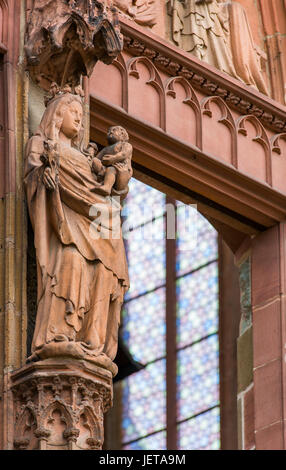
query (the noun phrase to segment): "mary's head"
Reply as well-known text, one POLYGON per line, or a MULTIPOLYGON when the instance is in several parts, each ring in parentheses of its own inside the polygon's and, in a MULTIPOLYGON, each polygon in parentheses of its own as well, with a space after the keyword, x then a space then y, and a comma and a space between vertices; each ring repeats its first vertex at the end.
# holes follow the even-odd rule
POLYGON ((56 96, 51 100, 46 109, 39 126, 36 135, 41 135, 45 140, 49 139, 50 140, 56 141, 68 139, 75 148, 81 149, 84 132, 82 124, 83 110, 82 101, 80 96, 67 92, 56 96))

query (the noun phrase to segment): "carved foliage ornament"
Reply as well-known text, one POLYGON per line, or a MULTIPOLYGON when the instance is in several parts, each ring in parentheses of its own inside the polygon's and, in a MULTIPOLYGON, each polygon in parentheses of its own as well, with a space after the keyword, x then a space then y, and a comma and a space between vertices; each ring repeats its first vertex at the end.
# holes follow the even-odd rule
POLYGON ((28 68, 33 79, 38 82, 43 78, 50 82, 55 82, 62 86, 68 82, 77 85, 80 81, 80 75, 90 75, 96 62, 100 60, 108 64, 114 60, 122 49, 123 42, 118 23, 117 9, 112 6, 107 7, 98 0, 35 0, 28 21, 25 39, 25 48, 28 68))

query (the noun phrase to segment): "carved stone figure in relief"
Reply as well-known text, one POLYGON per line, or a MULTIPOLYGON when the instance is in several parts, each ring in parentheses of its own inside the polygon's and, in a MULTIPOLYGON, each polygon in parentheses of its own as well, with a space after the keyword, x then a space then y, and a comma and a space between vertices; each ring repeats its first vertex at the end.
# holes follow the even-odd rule
MULTIPOLYGON (((127 266, 120 225, 120 197, 128 192, 127 184, 118 191, 111 189, 111 195, 116 194, 117 198, 103 197, 101 192, 96 190, 102 186, 102 182, 96 173, 92 171, 91 164, 97 149, 95 145, 84 151, 82 141, 83 136, 82 119, 83 110, 81 94, 73 94, 67 86, 65 92, 57 91, 49 102, 36 134, 29 140, 26 151, 25 185, 30 216, 34 231, 38 278, 38 307, 30 361, 56 356, 69 356, 89 360, 115 371, 113 362, 117 349, 117 337, 121 307, 124 295, 129 285, 127 266), (114 225, 118 229, 114 233, 114 225)), ((114 187, 117 183, 118 170, 114 170, 114 187)))
POLYGON ((221 0, 171 0, 169 4, 172 18, 172 38, 178 46, 219 69, 244 82, 255 87, 263 93, 269 94, 261 70, 260 59, 255 47, 246 13, 242 5, 236 2, 221 0))
POLYGON ((153 27, 157 22, 157 0, 113 0, 113 5, 124 15, 132 19, 137 23, 143 26, 153 27))
POLYGON ((132 175, 132 168, 131 164, 132 152, 132 145, 128 142, 129 136, 125 129, 119 126, 113 126, 108 131, 107 138, 109 145, 106 147, 93 158, 92 165, 93 171, 103 178, 103 185, 96 188, 95 190, 101 194, 106 195, 110 195, 112 188, 119 194, 126 188, 132 175))

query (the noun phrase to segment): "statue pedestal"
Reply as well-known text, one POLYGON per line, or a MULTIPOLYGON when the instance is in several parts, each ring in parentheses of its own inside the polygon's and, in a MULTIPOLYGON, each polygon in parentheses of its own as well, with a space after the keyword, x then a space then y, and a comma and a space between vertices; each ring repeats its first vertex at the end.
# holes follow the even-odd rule
POLYGON ((39 450, 101 450, 104 438, 103 415, 112 405, 112 373, 108 370, 83 360, 76 360, 62 357, 43 360, 28 364, 11 374, 10 379, 9 394, 13 403, 13 443, 14 449, 39 450))

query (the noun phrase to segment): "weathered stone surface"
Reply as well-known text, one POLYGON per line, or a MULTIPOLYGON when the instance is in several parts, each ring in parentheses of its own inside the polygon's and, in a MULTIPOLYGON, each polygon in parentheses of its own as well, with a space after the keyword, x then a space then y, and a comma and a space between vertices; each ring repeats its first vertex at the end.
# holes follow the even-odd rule
POLYGON ((82 75, 90 76, 96 62, 100 60, 106 63, 111 63, 121 50, 123 43, 118 24, 117 10, 112 6, 106 6, 103 2, 95 0, 72 0, 68 1, 60 0, 34 0, 33 7, 28 21, 25 42, 25 48, 29 72, 36 82, 41 82, 42 86, 56 81, 61 86, 67 83, 78 84, 82 75))

